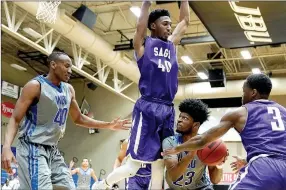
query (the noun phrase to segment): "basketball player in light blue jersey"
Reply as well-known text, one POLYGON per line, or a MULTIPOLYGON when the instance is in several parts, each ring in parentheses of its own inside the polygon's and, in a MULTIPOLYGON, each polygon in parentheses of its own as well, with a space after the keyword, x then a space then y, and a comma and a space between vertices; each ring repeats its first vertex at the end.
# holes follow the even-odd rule
POLYGON ((205 132, 190 139, 184 143, 173 148, 165 150, 164 155, 177 154, 181 152, 198 150, 219 138, 225 134, 232 128, 236 129, 240 135, 245 149, 247 153, 247 165, 240 170, 237 180, 230 186, 230 190, 286 190, 286 130, 286 108, 273 101, 268 100, 272 87, 272 83, 269 77, 264 74, 253 74, 248 76, 243 86, 243 91, 242 102, 243 106, 224 115, 218 125, 205 132))
POLYGON ((81 167, 73 169, 74 163, 73 161, 70 162, 70 166, 69 167, 72 175, 76 174, 78 175, 77 188, 77 189, 81 190, 90 189, 91 178, 91 176, 96 183, 97 179, 97 178, 93 169, 89 167, 89 162, 87 158, 85 158, 82 160, 81 167))
POLYGON ((68 55, 62 52, 53 52, 48 56, 49 70, 48 75, 42 75, 35 78, 28 82, 23 88, 22 93, 17 102, 12 116, 8 124, 2 152, 2 168, 11 173, 11 162, 17 162, 11 150, 11 145, 19 128, 19 140, 17 146, 17 156, 19 177, 21 189, 52 189, 55 187, 59 187, 67 189, 74 189, 75 187, 70 173, 57 147, 59 141, 63 136, 65 130, 68 113, 70 113, 71 118, 77 125, 89 128, 97 128, 117 130, 118 129, 128 129, 127 125, 130 121, 117 119, 111 122, 96 121, 82 114, 76 101, 75 90, 70 84, 66 83, 70 79, 72 62, 68 55), (19 124, 23 118, 23 123, 19 124))
MULTIPOLYGON (((164 156, 164 160, 166 168, 166 180, 170 188, 176 190, 213 190, 212 183, 215 184, 219 183, 222 178, 223 171, 221 165, 215 166, 208 166, 201 162, 194 151, 188 152, 183 152, 177 155, 168 155, 164 156), (207 166, 209 170, 209 177, 206 171, 207 166)), ((179 107, 180 113, 177 123, 176 135, 166 138, 163 142, 163 150, 169 149, 177 146, 185 142, 191 138, 197 135, 200 126, 208 119, 209 115, 208 107, 201 100, 193 99, 186 99, 180 103, 179 107)))

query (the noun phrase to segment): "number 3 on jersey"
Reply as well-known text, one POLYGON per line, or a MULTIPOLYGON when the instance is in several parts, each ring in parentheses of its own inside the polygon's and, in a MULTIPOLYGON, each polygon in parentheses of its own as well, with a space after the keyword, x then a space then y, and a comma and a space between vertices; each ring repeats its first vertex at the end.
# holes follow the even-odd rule
POLYGON ((59 125, 60 126, 61 126, 65 123, 67 115, 67 108, 59 108, 54 119, 54 123, 58 123, 59 125))
POLYGON ((268 109, 268 114, 274 115, 273 116, 273 120, 276 120, 274 121, 271 122, 272 130, 275 131, 285 131, 285 127, 281 116, 280 110, 276 107, 267 107, 268 109), (278 122, 278 126, 277 124, 278 122))
POLYGON ((193 180, 193 176, 194 178, 195 172, 193 171, 188 171, 184 176, 183 174, 180 178, 179 177, 177 181, 173 182, 173 184, 180 187, 185 186, 187 186, 191 184, 193 180))

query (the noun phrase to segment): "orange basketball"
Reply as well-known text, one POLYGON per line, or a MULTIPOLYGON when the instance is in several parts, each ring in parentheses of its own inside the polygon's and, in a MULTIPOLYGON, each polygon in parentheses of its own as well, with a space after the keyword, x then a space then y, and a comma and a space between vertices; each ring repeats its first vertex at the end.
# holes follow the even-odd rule
POLYGON ((215 141, 207 145, 207 146, 202 149, 197 151, 197 155, 201 161, 205 164, 210 166, 214 166, 219 164, 222 163, 222 162, 227 155, 227 148, 223 141, 220 139, 219 139, 215 141))

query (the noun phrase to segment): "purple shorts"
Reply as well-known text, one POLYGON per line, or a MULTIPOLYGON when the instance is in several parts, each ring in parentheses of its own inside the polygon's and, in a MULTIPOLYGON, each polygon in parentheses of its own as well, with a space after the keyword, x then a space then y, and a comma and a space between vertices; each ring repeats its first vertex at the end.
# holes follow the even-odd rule
POLYGON ((235 183, 230 186, 229 190, 282 190, 286 190, 286 160, 268 156, 270 157, 259 157, 250 162, 246 167, 242 168, 237 179, 235 183))
POLYGON ((133 113, 131 134, 129 139, 129 143, 127 153, 128 156, 130 154, 132 159, 144 162, 151 162, 155 161, 161 157, 161 153, 162 149, 161 145, 163 140, 168 137, 174 135, 174 117, 175 115, 173 105, 169 104, 153 102, 140 98, 136 103, 134 107, 133 113))
POLYGON ((125 189, 128 190, 146 190, 150 189, 151 180, 151 176, 142 177, 140 176, 133 176, 133 177, 125 179, 125 189))

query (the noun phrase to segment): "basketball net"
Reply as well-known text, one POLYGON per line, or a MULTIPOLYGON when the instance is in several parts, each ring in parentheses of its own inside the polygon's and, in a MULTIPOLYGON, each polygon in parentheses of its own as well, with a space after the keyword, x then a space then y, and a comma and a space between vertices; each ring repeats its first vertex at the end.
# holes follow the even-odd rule
POLYGON ((39 1, 39 6, 37 10, 36 18, 41 22, 48 23, 55 23, 57 16, 57 12, 59 4, 60 6, 61 0, 57 0, 51 1, 47 0, 49 1, 39 1))

